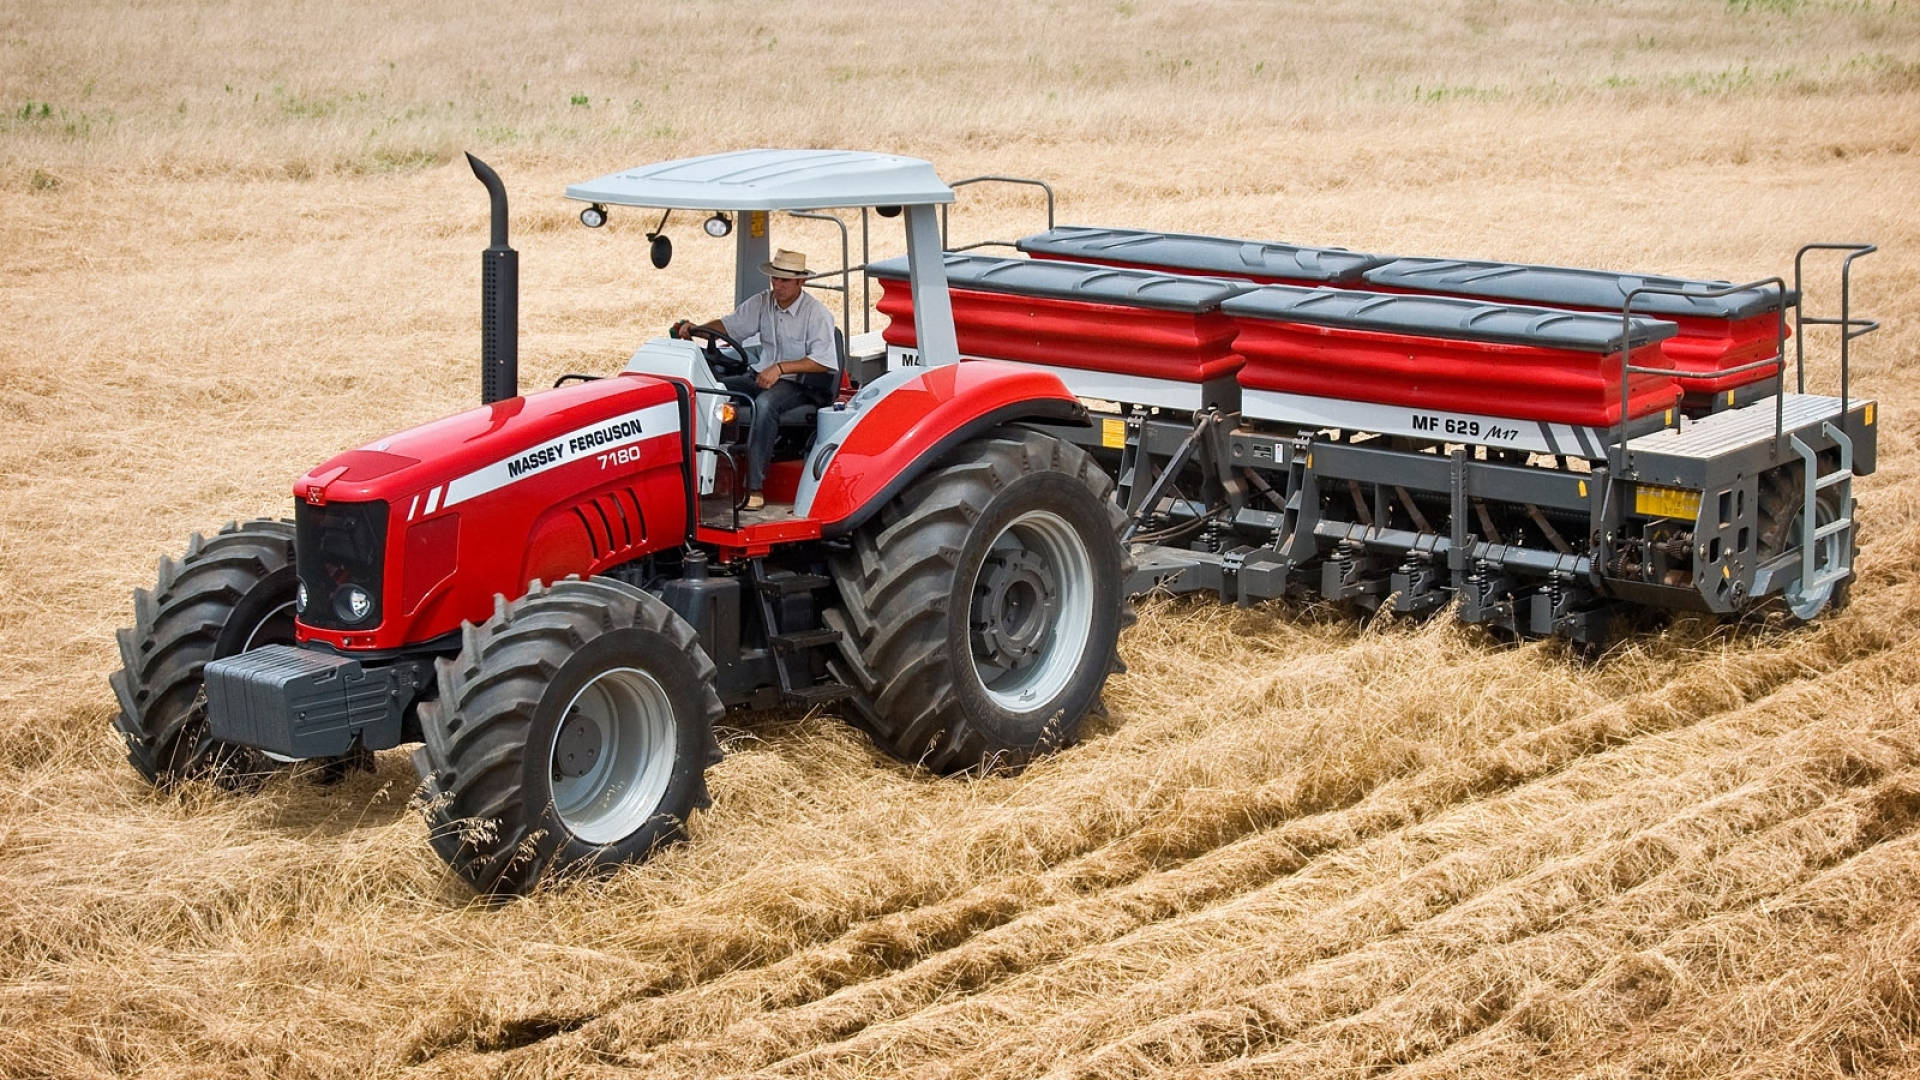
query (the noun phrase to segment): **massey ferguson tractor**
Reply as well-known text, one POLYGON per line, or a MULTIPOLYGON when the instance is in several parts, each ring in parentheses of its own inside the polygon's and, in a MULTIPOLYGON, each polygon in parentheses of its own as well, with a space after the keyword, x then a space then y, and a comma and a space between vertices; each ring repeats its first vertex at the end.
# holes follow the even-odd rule
POLYGON ((832 404, 785 414, 762 509, 746 511, 741 468, 752 401, 720 380, 748 367, 746 344, 717 331, 647 340, 616 375, 566 375, 552 389, 518 392, 517 269, 499 177, 470 157, 492 200, 492 246, 483 255, 482 406, 342 453, 294 482, 294 518, 231 525, 161 562, 156 586, 138 591, 112 686, 131 763, 158 786, 203 777, 235 787, 295 762, 331 771, 411 742, 433 848, 481 893, 525 892, 547 875, 619 866, 679 838, 719 754, 712 727, 727 707, 829 706, 863 726, 887 753, 943 774, 1016 765, 1073 739, 1117 659, 1132 594, 1207 591, 1230 603, 1299 596, 1417 615, 1443 610, 1507 635, 1558 635, 1593 648, 1622 616, 1656 608, 1736 615, 1771 605, 1808 620, 1845 601, 1854 550, 1851 478, 1874 467, 1875 403, 1848 397, 1848 342, 1875 327, 1847 307, 1851 265, 1870 245, 1811 245, 1796 256, 1794 276, 1739 285, 1563 268, 1394 257, 1270 242, 1052 224, 1000 256, 947 248, 945 211, 954 186, 919 159, 858 152, 753 150, 665 162, 569 187, 589 228, 620 207, 663 213, 649 237, 656 267, 671 259, 664 227, 675 211, 705 215, 706 233, 734 237, 736 301, 761 291, 775 223, 822 219, 840 229, 842 267, 811 284, 838 292, 848 332, 856 279, 890 322, 851 338, 832 404), (1839 317, 1806 316, 1799 297, 1802 260, 1824 248, 1842 251, 1839 317), (1838 396, 1806 393, 1805 327, 1839 328, 1838 396), (868 260, 874 217, 904 221, 905 256, 868 260), (863 262, 851 263, 848 216, 857 214, 863 262))

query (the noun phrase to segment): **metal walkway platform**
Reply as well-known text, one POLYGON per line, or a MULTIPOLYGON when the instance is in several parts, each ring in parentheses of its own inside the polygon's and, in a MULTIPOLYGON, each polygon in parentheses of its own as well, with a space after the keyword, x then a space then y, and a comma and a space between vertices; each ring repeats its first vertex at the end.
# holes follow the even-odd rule
MULTIPOLYGON (((1711 458, 1773 437, 1776 430, 1776 411, 1774 401, 1769 400, 1697 419, 1678 429, 1667 429, 1630 439, 1628 443, 1629 452, 1701 458, 1711 458)), ((1823 419, 1833 419, 1840 414, 1840 398, 1788 393, 1780 408, 1783 418, 1782 426, 1788 432, 1823 419)))
MULTIPOLYGON (((1688 421, 1683 427, 1666 429, 1630 438, 1626 445, 1630 474, 1645 480, 1695 487, 1712 487, 1735 475, 1753 472, 1757 464, 1745 461, 1752 455, 1767 456, 1777 431, 1786 436, 1799 434, 1823 448, 1833 442, 1818 435, 1823 422, 1842 426, 1842 400, 1838 397, 1788 393, 1779 406, 1779 425, 1776 429, 1776 405, 1772 399, 1688 421)), ((1848 403, 1845 426, 1872 426, 1874 402, 1856 399, 1848 403)))

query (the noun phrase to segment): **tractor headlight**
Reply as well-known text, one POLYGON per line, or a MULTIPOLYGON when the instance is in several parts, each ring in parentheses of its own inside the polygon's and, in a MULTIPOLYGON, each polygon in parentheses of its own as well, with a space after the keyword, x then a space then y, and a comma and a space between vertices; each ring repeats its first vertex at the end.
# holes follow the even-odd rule
POLYGON ((373 609, 372 597, 366 589, 358 585, 349 585, 336 592, 335 597, 336 614, 343 620, 350 623, 357 623, 366 619, 373 609))
POLYGON ((309 601, 309 594, 306 584, 303 580, 297 585, 296 602, 296 613, 304 614, 307 609, 309 601))

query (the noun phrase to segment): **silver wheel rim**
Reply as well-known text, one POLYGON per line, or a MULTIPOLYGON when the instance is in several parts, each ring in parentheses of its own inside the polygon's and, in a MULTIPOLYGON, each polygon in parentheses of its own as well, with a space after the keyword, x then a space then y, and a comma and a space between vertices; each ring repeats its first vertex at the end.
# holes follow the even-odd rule
POLYGON ((643 670, 621 667, 599 673, 576 693, 562 714, 550 744, 548 757, 554 807, 564 825, 576 838, 591 844, 611 844, 627 838, 654 816, 671 780, 676 747, 676 728, 671 700, 659 682, 643 670))
POLYGON ((968 620, 975 672, 988 696, 998 707, 1011 712, 1028 712, 1045 705, 1065 689, 1080 669, 1090 637, 1094 607, 1092 558, 1077 531, 1062 517, 1048 510, 1033 510, 1014 518, 993 541, 973 584, 968 620))
MULTIPOLYGON (((1835 583, 1830 581, 1815 589, 1805 590, 1800 579, 1782 591, 1790 613, 1802 621, 1810 621, 1820 614, 1829 604, 1835 583)), ((1818 541, 1821 548, 1815 560, 1818 565, 1834 565, 1838 558, 1841 536, 1837 534, 1818 541)), ((1815 525, 1826 525, 1833 520, 1833 511, 1823 502, 1816 502, 1815 525)), ((1805 511, 1795 515, 1788 527, 1788 535, 1797 537, 1802 534, 1802 525, 1805 511)))

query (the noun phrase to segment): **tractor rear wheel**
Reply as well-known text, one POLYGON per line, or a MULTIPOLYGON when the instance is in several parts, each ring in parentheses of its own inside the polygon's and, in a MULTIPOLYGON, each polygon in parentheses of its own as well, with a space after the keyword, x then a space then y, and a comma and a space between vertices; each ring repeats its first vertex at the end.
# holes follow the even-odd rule
POLYGON ((413 759, 422 779, 421 799, 435 850, 481 894, 525 893, 550 872, 604 869, 644 859, 658 846, 681 839, 690 813, 709 804, 704 772, 721 758, 712 728, 723 709, 714 687, 715 669, 689 625, 654 596, 619 582, 597 578, 535 586, 519 600, 498 603, 492 619, 465 628, 459 656, 438 662, 439 699, 420 705, 424 744, 413 759))
POLYGON ((1125 520, 1106 497, 1112 483, 1083 450, 1049 436, 1022 428, 1007 428, 961 447, 946 465, 920 478, 853 536, 850 549, 832 562, 842 604, 823 616, 843 637, 836 672, 855 692, 849 703, 883 750, 938 773, 1015 766, 1072 740, 1111 671, 1118 670, 1117 635, 1132 617, 1122 590, 1129 562, 1117 535, 1125 520))
POLYGON ((208 732, 202 674, 206 663, 270 644, 293 644, 297 581, 293 561, 294 525, 288 521, 261 519, 225 525, 212 539, 194 533, 183 559, 161 558, 155 588, 134 591, 135 624, 117 633, 123 668, 108 677, 121 709, 113 724, 125 740, 130 763, 150 782, 165 788, 185 779, 209 778, 228 786, 243 786, 274 771, 278 764, 257 750, 216 740, 208 732))

